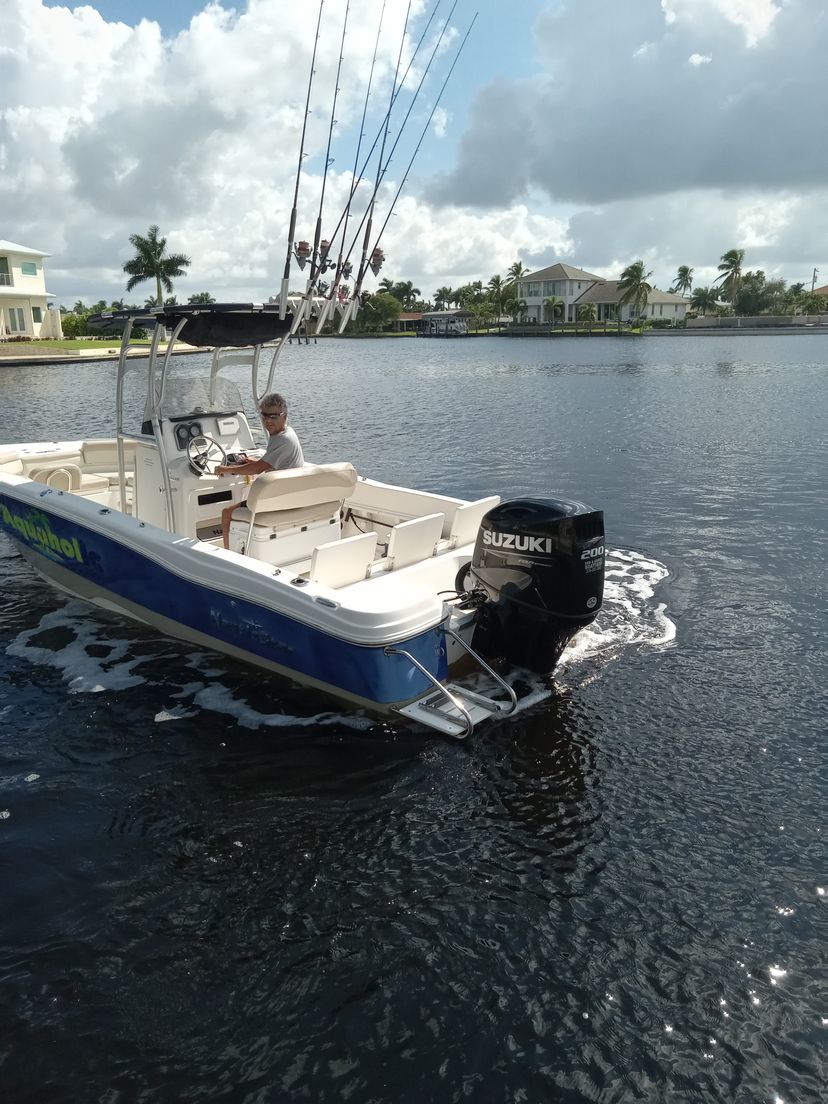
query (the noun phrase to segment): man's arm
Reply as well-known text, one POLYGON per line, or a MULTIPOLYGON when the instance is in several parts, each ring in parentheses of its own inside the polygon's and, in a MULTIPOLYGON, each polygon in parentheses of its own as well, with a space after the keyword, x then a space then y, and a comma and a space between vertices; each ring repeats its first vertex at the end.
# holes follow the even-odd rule
POLYGON ((274 470, 270 464, 261 459, 245 460, 243 463, 216 467, 215 472, 216 476, 233 475, 255 475, 274 470))

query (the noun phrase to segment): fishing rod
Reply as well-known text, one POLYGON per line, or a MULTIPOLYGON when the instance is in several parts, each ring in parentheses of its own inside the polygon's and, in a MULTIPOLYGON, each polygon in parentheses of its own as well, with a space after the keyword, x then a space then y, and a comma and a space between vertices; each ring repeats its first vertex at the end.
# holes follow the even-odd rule
MULTIPOLYGON (((339 333, 343 332, 346 325, 357 311, 363 282, 368 266, 377 275, 385 257, 379 247, 379 235, 368 258, 368 249, 372 220, 369 216, 363 241, 362 255, 350 302, 345 310, 340 324, 339 333)), ((457 4, 458 0, 454 0, 453 5, 423 73, 415 95, 403 121, 386 162, 381 168, 374 192, 375 197, 380 184, 386 173, 416 100, 436 55, 457 4)), ((403 179, 404 184, 444 90, 477 17, 476 12, 444 81, 413 154, 403 179)), ((402 188, 402 184, 395 195, 382 228, 384 231, 402 188)), ((369 211, 365 212, 350 250, 356 245, 356 239, 369 211)))
MULTIPOLYGON (((332 160, 330 154, 333 131, 336 122, 335 115, 337 99, 340 88, 340 79, 351 0, 347 0, 344 17, 331 111, 320 197, 319 208, 315 231, 310 273, 306 286, 304 295, 295 312, 289 336, 293 336, 297 331, 304 315, 310 313, 313 289, 318 278, 328 265, 327 259, 329 248, 329 242, 320 257, 320 248, 322 221, 327 177, 332 160)), ((303 268, 307 258, 297 252, 298 263, 303 268)))
POLYGON ((463 39, 441 87, 440 91, 429 115, 405 172, 377 237, 375 244, 376 249, 389 221, 395 205, 404 186, 418 152, 444 91, 477 18, 476 12, 463 39))
POLYGON ((319 316, 315 333, 320 333, 327 320, 339 282, 343 275, 347 278, 351 271, 350 264, 345 272, 345 261, 343 256, 351 205, 361 178, 357 174, 362 142, 364 137, 367 112, 386 5, 386 0, 383 0, 371 63, 365 97, 359 135, 356 148, 349 196, 343 213, 332 236, 332 240, 336 239, 340 227, 343 223, 335 275, 319 316))
MULTIPOLYGON (((400 66, 405 42, 405 38, 410 12, 411 0, 409 0, 392 87, 390 103, 386 114, 382 140, 377 165, 377 174, 374 186, 366 212, 367 220, 367 225, 363 241, 362 257, 358 271, 362 271, 366 262, 367 248, 369 240, 375 203, 378 190, 382 177, 383 157, 389 129, 391 112, 394 103, 400 66)), ((343 320, 340 330, 340 334, 350 313, 350 309, 343 311, 343 320)), ((359 227, 355 239, 359 233, 359 227)))
MULTIPOLYGON (((342 233, 342 244, 336 273, 320 320, 317 324, 316 334, 320 333, 332 306, 342 277, 348 278, 352 270, 349 259, 365 219, 365 214, 359 225, 355 238, 343 261, 342 257, 346 236, 347 222, 350 216, 350 210, 355 192, 362 180, 380 137, 387 132, 391 111, 404 84, 410 70, 441 4, 442 0, 437 0, 408 63, 402 78, 392 86, 391 102, 364 162, 358 176, 354 176, 348 201, 331 237, 336 238, 344 219, 345 227, 342 233)), ((422 78, 394 145, 397 143, 419 93, 423 83, 422 78)), ((358 164, 358 152, 354 172, 358 164)), ((380 181, 383 174, 379 173, 380 181)), ((365 105, 367 109, 367 95, 365 105)))
POLYGON ((297 210, 299 190, 309 108, 319 40, 322 15, 325 0, 320 0, 315 39, 312 54, 303 122, 293 202, 290 220, 287 247, 287 252, 280 294, 280 319, 284 319, 286 314, 293 243, 297 216, 297 210))

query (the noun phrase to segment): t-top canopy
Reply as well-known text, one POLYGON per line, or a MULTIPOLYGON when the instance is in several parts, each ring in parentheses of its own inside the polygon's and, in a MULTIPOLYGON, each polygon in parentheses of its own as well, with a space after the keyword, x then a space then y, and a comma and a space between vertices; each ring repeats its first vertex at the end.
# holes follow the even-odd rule
POLYGON ((174 331, 183 318, 185 322, 178 335, 178 340, 195 347, 239 347, 262 344, 285 336, 291 328, 293 317, 290 313, 283 320, 279 316, 279 304, 190 304, 158 308, 117 310, 89 316, 88 323, 95 328, 124 328, 130 319, 143 328, 160 324, 174 331))

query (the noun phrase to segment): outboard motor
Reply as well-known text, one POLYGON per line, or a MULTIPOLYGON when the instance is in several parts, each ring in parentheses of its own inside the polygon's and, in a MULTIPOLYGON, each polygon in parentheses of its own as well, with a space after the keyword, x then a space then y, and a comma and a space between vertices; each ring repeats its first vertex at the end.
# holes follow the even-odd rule
POLYGON ((593 621, 601 607, 604 581, 604 536, 603 513, 577 502, 530 498, 506 502, 489 511, 482 520, 470 567, 470 583, 487 595, 471 645, 487 657, 504 656, 511 663, 544 673, 551 672, 568 642, 577 631, 593 621))

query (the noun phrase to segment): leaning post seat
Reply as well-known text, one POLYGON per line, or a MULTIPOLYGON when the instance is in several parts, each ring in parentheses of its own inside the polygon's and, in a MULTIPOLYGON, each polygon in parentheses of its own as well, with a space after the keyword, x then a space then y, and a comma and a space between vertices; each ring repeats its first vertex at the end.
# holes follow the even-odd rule
POLYGON ((232 519, 230 547, 254 558, 283 563, 309 557, 315 545, 340 538, 339 511, 356 486, 357 474, 351 463, 335 463, 267 472, 256 477, 249 488, 246 505, 235 508, 232 519), (327 527, 323 533, 319 533, 320 527, 327 527))

